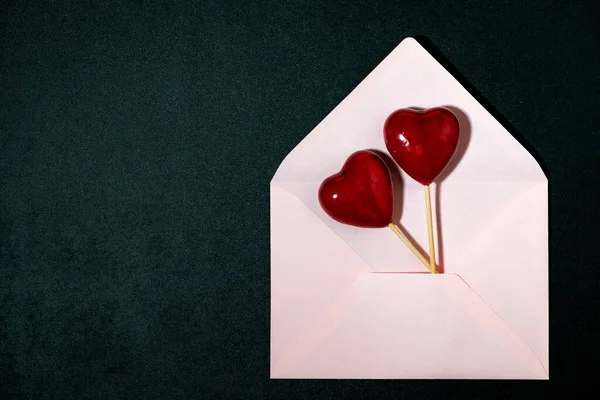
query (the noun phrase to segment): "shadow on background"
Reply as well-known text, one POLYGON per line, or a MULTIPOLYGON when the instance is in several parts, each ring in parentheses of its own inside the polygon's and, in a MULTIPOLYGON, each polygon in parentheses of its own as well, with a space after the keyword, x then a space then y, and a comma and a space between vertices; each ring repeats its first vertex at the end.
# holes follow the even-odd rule
POLYGON ((415 38, 419 44, 425 48, 465 89, 514 137, 534 158, 537 161, 547 178, 549 177, 548 169, 538 152, 529 145, 524 138, 505 117, 504 117, 480 94, 474 86, 469 83, 463 75, 459 72, 433 43, 427 36, 417 35, 415 38))

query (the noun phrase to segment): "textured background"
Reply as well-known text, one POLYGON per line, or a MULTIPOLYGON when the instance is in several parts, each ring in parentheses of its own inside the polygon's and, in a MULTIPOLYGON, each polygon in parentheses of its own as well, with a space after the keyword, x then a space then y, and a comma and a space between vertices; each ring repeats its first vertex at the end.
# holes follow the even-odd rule
POLYGON ((572 394, 597 373, 585 363, 599 360, 598 246, 591 232, 598 224, 597 193, 600 123, 600 14, 597 1, 289 1, 91 1, 0 1, 0 398, 239 398, 243 399, 290 398, 511 398, 520 395, 572 394), (269 181, 285 155, 406 36, 416 36, 541 161, 551 181, 551 382, 387 381, 269 381, 269 181))

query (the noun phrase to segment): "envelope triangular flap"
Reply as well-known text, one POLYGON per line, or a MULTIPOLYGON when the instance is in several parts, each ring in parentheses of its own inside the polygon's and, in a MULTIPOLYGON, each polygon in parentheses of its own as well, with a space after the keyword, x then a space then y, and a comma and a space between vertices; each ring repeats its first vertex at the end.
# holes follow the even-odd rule
MULTIPOLYGON (((463 139, 470 141, 461 160, 447 179, 447 183, 462 182, 542 181, 547 179, 535 160, 468 91, 424 49, 413 38, 407 38, 373 71, 300 143, 288 154, 273 178, 273 182, 319 182, 339 169, 349 154, 357 150, 371 148, 385 151, 382 130, 385 119, 394 110, 405 107, 420 107, 449 106, 458 111, 463 139)), ((404 179, 407 185, 417 185, 409 179, 404 179)))

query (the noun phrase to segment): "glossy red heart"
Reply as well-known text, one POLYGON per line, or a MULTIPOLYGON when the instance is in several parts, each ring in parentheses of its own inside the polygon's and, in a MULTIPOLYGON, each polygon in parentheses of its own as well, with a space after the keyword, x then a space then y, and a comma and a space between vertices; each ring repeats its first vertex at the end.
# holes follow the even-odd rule
POLYGON ((347 160, 339 172, 329 177, 321 184, 318 195, 321 206, 328 215, 335 220, 342 223, 359 227, 378 228, 387 226, 392 221, 393 211, 393 187, 390 173, 383 159, 375 152, 364 150, 353 153, 347 160))
POLYGON ((458 119, 452 112, 444 108, 434 108, 422 111, 411 109, 400 109, 391 114, 387 119, 384 126, 384 137, 386 146, 392 157, 405 172, 414 179, 424 185, 429 185, 438 177, 448 164, 455 153, 459 142, 460 130, 458 119))

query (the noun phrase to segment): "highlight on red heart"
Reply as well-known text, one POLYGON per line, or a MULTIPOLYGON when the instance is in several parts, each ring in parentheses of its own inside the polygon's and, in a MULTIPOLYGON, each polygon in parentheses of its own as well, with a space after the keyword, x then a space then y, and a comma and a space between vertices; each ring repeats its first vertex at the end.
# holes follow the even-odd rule
POLYGON ((442 173, 456 152, 459 143, 460 129, 457 117, 449 109, 439 107, 421 111, 407 108, 397 110, 388 117, 384 125, 384 138, 386 146, 392 157, 403 170, 415 180, 424 185, 429 185, 442 173))
POLYGON ((324 180, 319 190, 319 200, 322 208, 333 219, 342 223, 359 227, 374 228, 380 228, 388 226, 392 221, 394 200, 394 196, 391 175, 383 159, 373 151, 363 150, 351 154, 339 172, 324 180))

